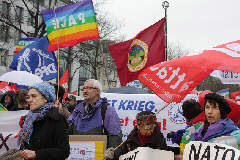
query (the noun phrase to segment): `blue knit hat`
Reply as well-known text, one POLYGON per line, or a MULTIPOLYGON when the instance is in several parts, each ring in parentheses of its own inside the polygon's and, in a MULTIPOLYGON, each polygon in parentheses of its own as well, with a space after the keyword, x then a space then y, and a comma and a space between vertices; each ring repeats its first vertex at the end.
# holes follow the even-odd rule
POLYGON ((47 83, 38 83, 36 84, 35 84, 29 87, 29 89, 33 88, 37 90, 50 102, 54 102, 56 98, 55 91, 54 87, 51 85, 47 83))

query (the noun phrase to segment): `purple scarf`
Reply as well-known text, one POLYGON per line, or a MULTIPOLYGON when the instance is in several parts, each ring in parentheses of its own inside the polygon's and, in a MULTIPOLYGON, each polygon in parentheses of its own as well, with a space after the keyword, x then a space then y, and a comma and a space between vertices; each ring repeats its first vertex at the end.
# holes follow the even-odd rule
POLYGON ((210 125, 207 130, 205 134, 203 135, 202 136, 202 132, 204 128, 204 122, 197 131, 192 134, 193 136, 193 140, 196 141, 201 141, 206 142, 211 139, 214 138, 222 136, 227 136, 231 134, 231 132, 239 128, 234 124, 234 122, 233 121, 227 118, 225 119, 221 119, 215 123, 210 125))

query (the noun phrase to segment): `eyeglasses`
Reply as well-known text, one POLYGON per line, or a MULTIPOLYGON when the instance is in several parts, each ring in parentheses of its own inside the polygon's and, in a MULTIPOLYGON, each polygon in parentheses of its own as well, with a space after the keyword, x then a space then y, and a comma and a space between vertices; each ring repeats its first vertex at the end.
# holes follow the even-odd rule
POLYGON ((94 89, 98 89, 95 87, 84 87, 80 90, 82 91, 86 89, 87 90, 94 89))

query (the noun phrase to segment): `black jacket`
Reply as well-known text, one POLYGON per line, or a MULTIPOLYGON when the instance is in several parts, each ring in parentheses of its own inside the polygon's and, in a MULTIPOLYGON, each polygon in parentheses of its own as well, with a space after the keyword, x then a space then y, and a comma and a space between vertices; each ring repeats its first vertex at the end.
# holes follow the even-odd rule
POLYGON ((160 129, 158 125, 155 126, 153 133, 150 137, 146 143, 147 144, 142 145, 138 139, 138 131, 137 127, 134 128, 129 135, 126 142, 125 142, 121 148, 121 155, 125 154, 133 150, 134 150, 139 147, 149 147, 155 149, 168 150, 168 148, 166 144, 165 139, 163 135, 160 131, 160 129))
POLYGON ((31 136, 29 145, 25 143, 24 145, 26 150, 27 149, 36 151, 36 156, 37 156, 36 160, 64 160, 69 156, 70 152, 69 139, 67 131, 68 127, 67 121, 66 120, 64 116, 60 114, 56 108, 53 108, 40 120, 33 123, 34 130, 31 136))

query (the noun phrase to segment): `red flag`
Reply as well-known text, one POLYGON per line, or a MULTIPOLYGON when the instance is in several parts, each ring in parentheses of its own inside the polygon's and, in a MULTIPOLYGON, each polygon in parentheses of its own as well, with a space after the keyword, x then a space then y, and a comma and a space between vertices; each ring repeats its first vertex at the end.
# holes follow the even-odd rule
POLYGON ((237 92, 232 92, 231 95, 232 99, 238 103, 240 106, 240 91, 235 91, 237 92))
POLYGON ((59 85, 60 85, 65 89, 65 93, 63 99, 64 101, 65 99, 68 95, 68 89, 69 75, 69 71, 67 68, 66 70, 63 74, 59 81, 59 85))
POLYGON ((74 91, 69 94, 71 94, 76 95, 77 93, 77 91, 74 91))
POLYGON ((148 67, 163 61, 165 60, 165 55, 164 34, 164 30, 165 18, 163 18, 163 19, 145 29, 139 33, 133 38, 127 41, 114 44, 109 46, 109 50, 112 55, 113 58, 117 67, 118 73, 120 80, 121 85, 125 86, 127 83, 137 79, 137 77, 144 68, 148 67))
POLYGON ((16 93, 13 89, 7 82, 4 81, 0 83, 0 92, 5 93, 9 91, 12 91, 16 93))
POLYGON ((205 50, 202 54, 191 56, 186 56, 157 64, 148 68, 141 73, 138 78, 139 80, 167 103, 174 101, 179 102, 192 90, 203 80, 214 70, 221 70, 240 73, 240 41, 236 41, 221 45, 216 47, 211 50, 205 50))
POLYGON ((14 82, 11 86, 11 87, 16 94, 18 90, 16 82, 15 84, 14 82))

